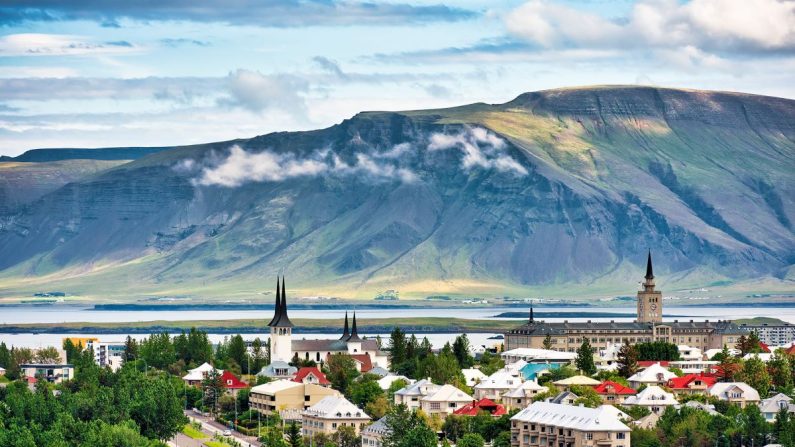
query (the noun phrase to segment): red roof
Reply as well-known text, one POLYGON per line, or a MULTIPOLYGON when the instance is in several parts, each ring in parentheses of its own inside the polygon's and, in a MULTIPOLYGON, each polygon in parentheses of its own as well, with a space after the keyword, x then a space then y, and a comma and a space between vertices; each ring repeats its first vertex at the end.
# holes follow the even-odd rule
POLYGON ((618 383, 610 381, 605 381, 600 384, 593 389, 599 394, 609 394, 628 395, 632 395, 636 394, 636 390, 622 385, 618 383))
POLYGON ((454 411, 454 414, 459 415, 476 416, 481 410, 489 413, 493 416, 500 416, 506 414, 506 411, 503 405, 497 404, 491 400, 486 398, 484 398, 478 401, 474 401, 454 411))
POLYGON ((638 366, 642 368, 646 368, 656 363, 657 363, 661 364, 659 366, 668 367, 670 362, 669 361, 653 360, 649 360, 645 361, 639 361, 637 362, 638 366))
POLYGON ((373 368, 371 360, 369 354, 355 354, 350 356, 362 365, 360 369, 363 374, 369 371, 373 368))
POLYGON ((302 383, 307 376, 312 375, 317 379, 317 383, 321 385, 330 385, 331 383, 321 371, 316 367, 303 367, 299 369, 291 381, 302 383))
POLYGON ((792 345, 784 351, 786 354, 791 355, 795 355, 795 344, 792 345))
POLYGON ((697 374, 689 374, 679 377, 669 379, 668 386, 673 389, 688 389, 691 383, 696 380, 700 380, 704 383, 706 387, 710 387, 717 382, 717 377, 712 374, 701 373, 697 374))
POLYGON ((760 341, 759 343, 759 347, 762 351, 764 353, 771 353, 769 346, 764 343, 760 341))
POLYGON ((225 389, 240 389, 247 388, 249 385, 243 382, 232 373, 226 369, 221 376, 221 380, 225 389))

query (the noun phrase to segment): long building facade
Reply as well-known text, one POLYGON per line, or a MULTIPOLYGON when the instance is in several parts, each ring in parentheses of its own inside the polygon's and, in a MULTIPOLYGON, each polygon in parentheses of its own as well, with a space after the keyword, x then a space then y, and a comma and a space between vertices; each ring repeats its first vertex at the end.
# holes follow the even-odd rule
POLYGON ((546 322, 533 319, 531 308, 529 321, 521 326, 509 331, 505 335, 505 350, 520 348, 542 348, 545 338, 549 336, 552 343, 551 349, 564 352, 576 352, 586 337, 594 350, 605 349, 609 344, 663 341, 679 345, 684 344, 704 350, 711 349, 720 349, 725 345, 733 348, 740 336, 748 334, 748 330, 728 321, 721 320, 689 321, 674 320, 667 322, 662 320, 663 305, 662 292, 655 290, 651 253, 649 253, 643 290, 638 292, 637 319, 632 322, 567 322, 546 322))

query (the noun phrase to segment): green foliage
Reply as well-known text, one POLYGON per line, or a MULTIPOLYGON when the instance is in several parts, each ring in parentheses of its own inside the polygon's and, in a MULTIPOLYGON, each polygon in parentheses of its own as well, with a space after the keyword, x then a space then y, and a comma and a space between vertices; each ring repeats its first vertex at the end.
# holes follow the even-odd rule
POLYGON ((217 414, 220 409, 219 402, 224 393, 224 388, 221 376, 215 368, 214 368, 208 372, 201 385, 204 391, 203 400, 204 407, 210 409, 210 413, 217 414))
POLYGON ((474 359, 469 352, 470 348, 470 344, 466 334, 462 334, 456 337, 452 346, 453 352, 461 369, 469 368, 474 365, 474 359))
POLYGON ((335 447, 361 447, 361 438, 357 435, 356 431, 353 427, 349 426, 342 426, 337 429, 332 438, 335 447))
POLYGON ((435 433, 418 413, 410 411, 406 406, 401 404, 392 408, 389 413, 385 416, 384 422, 389 432, 383 437, 383 447, 437 447, 437 438, 435 433))
POLYGON ((331 383, 333 388, 349 396, 349 388, 360 374, 357 370, 354 359, 350 355, 343 353, 329 355, 326 366, 328 370, 327 378, 331 383))
POLYGON ((587 338, 584 338, 582 343, 577 352, 577 356, 575 362, 577 368, 585 374, 590 376, 597 372, 593 357, 593 350, 587 338))
POLYGON ((479 360, 480 369, 484 374, 488 376, 492 374, 505 366, 504 362, 500 356, 494 354, 489 351, 484 352, 479 360))
POLYGON ((551 350, 553 345, 551 335, 547 334, 544 339, 542 343, 542 345, 544 349, 551 350))
POLYGON ((365 406, 365 412, 369 415, 374 419, 379 419, 385 415, 389 411, 390 407, 390 401, 383 395, 381 395, 365 406))
POLYGON ((383 396, 384 392, 378 384, 378 376, 371 374, 366 374, 358 380, 353 382, 349 387, 349 391, 348 396, 353 403, 362 408, 373 402, 378 398, 383 396))
POLYGON ((636 348, 625 341, 618 353, 617 360, 618 368, 617 372, 619 376, 626 378, 630 377, 638 371, 638 352, 636 348))
POLYGON ((769 374, 766 366, 764 362, 756 356, 753 356, 745 361, 741 370, 737 375, 737 380, 744 382, 757 390, 761 398, 767 397, 772 384, 772 380, 769 374))
POLYGON ((574 405, 578 405, 582 404, 586 407, 592 408, 596 408, 602 405, 602 400, 598 393, 594 389, 590 387, 584 386, 570 386, 570 391, 577 395, 578 399, 574 401, 574 405))
POLYGON ((389 353, 390 364, 395 365, 399 365, 403 363, 407 360, 406 354, 407 344, 405 333, 397 325, 392 331, 390 336, 389 353))
POLYGON ((484 439, 479 434, 475 433, 468 433, 461 438, 456 447, 484 447, 485 443, 484 439))
POLYGON ((662 341, 654 341, 635 344, 634 347, 638 354, 637 361, 647 361, 651 360, 668 361, 674 361, 680 359, 678 348, 675 344, 662 341))
POLYGON ((627 407, 619 405, 615 405, 615 407, 627 414, 634 420, 637 420, 647 416, 651 413, 649 409, 645 407, 639 406, 627 406, 627 407))
POLYGON ((296 422, 292 421, 288 426, 285 436, 286 436, 288 445, 291 447, 302 447, 303 444, 302 441, 301 431, 296 422))
POLYGON ((174 346, 167 332, 152 334, 150 337, 143 340, 140 345, 139 351, 141 356, 145 361, 148 366, 163 370, 169 365, 176 361, 176 355, 174 346))

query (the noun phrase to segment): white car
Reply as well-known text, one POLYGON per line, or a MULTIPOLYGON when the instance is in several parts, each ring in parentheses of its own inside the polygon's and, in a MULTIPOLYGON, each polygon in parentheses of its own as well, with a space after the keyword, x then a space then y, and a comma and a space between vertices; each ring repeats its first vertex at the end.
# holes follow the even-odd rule
POLYGON ((227 429, 225 430, 224 430, 222 434, 225 436, 231 436, 232 434, 231 430, 227 429))

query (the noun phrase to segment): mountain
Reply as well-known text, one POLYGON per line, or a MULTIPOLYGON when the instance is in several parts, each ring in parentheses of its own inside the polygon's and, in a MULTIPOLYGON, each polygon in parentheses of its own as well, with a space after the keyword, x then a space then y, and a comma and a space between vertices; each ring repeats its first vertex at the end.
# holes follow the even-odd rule
POLYGON ((248 139, 166 149, 76 179, 21 205, 1 211, 0 223, 0 296, 22 296, 38 290, 62 290, 82 296, 111 300, 145 296, 197 296, 207 298, 249 298, 268 289, 276 272, 285 272, 293 293, 369 297, 378 290, 397 289, 405 296, 565 294, 584 297, 616 293, 633 294, 649 248, 654 254, 656 275, 670 287, 735 286, 739 289, 793 290, 795 251, 795 106, 794 100, 745 94, 630 86, 605 86, 528 92, 505 104, 474 104, 446 109, 397 112, 364 112, 327 129, 303 132, 279 132, 248 139))

